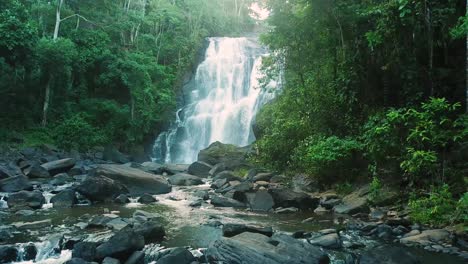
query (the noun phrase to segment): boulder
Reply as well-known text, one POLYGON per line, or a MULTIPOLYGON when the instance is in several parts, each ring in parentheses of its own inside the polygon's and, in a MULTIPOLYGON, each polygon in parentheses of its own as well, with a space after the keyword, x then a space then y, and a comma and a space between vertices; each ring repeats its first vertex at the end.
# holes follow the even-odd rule
POLYGON ((122 194, 118 196, 114 199, 114 203, 121 204, 125 204, 130 202, 130 200, 127 195, 123 194, 122 194))
POLYGON ((401 243, 411 245, 419 245, 424 246, 435 242, 436 243, 448 241, 450 238, 450 234, 447 230, 443 229, 435 229, 433 230, 425 230, 418 234, 416 233, 412 236, 407 236, 401 239, 400 240, 401 243))
POLYGON ((260 173, 256 174, 253 178, 254 183, 255 182, 260 181, 264 181, 269 182, 270 180, 274 175, 273 173, 260 173))
POLYGON ((370 212, 366 197, 362 196, 359 191, 356 191, 344 197, 341 203, 333 207, 333 211, 336 213, 341 214, 349 214, 364 213, 368 213, 370 212))
POLYGON ((188 174, 180 173, 174 175, 173 175, 168 178, 169 183, 173 184, 171 185, 183 186, 187 186, 198 185, 203 184, 202 178, 188 174))
POLYGON ((338 234, 336 233, 329 233, 331 234, 327 234, 310 239, 309 242, 313 245, 319 246, 321 247, 333 249, 337 249, 342 247, 342 242, 338 234))
POLYGON ((227 170, 233 170, 244 167, 249 167, 247 160, 246 162, 247 155, 250 149, 245 147, 244 148, 233 145, 225 144, 218 142, 213 142, 209 147, 205 149, 200 151, 198 155, 198 161, 205 162, 212 165, 223 163, 227 170))
POLYGON ((5 179, 11 177, 13 177, 14 176, 9 169, 5 166, 0 165, 0 180, 5 179))
POLYGON ((236 177, 232 171, 223 171, 217 174, 213 178, 214 181, 221 179, 225 179, 227 181, 242 181, 243 179, 237 176, 236 177))
POLYGON ((158 242, 162 240, 166 234, 165 235, 165 230, 163 226, 158 222, 154 220, 150 220, 152 221, 147 221, 140 224, 136 224, 134 227, 134 232, 144 237, 147 243, 158 242))
POLYGON ((77 202, 77 199, 74 190, 69 189, 63 191, 52 197, 50 201, 53 205, 54 208, 70 208, 74 206, 77 202))
POLYGON ((164 170, 163 171, 164 165, 158 163, 152 162, 144 162, 140 165, 143 167, 143 170, 148 171, 155 174, 159 174, 157 175, 163 174, 164 170))
POLYGON ((105 176, 114 180, 116 180, 126 185, 132 195, 141 195, 145 193, 154 194, 163 194, 168 193, 172 190, 171 186, 167 180, 161 176, 160 176, 145 172, 141 170, 122 165, 100 165, 96 170, 96 174, 105 176))
POLYGON ((16 261, 18 258, 18 251, 15 247, 6 245, 0 245, 0 263, 7 263, 16 261))
POLYGON ((245 204, 238 201, 234 199, 222 196, 214 195, 216 196, 211 197, 211 204, 218 207, 227 207, 242 208, 246 207, 245 204))
POLYGON ((273 229, 270 227, 259 228, 257 227, 249 226, 241 224, 224 224, 222 229, 223 233, 223 236, 228 237, 232 237, 245 232, 257 233, 265 235, 269 237, 273 236, 273 229))
POLYGON ((148 221, 154 219, 162 218, 163 217, 159 214, 155 213, 151 213, 141 210, 136 210, 133 214, 133 218, 136 220, 140 219, 142 223, 143 222, 148 221))
POLYGON ((195 175, 201 177, 207 177, 210 175, 209 173, 213 167, 209 164, 205 162, 199 161, 192 163, 188 168, 188 173, 192 175, 195 175))
POLYGON ((157 261, 157 264, 190 264, 196 260, 192 253, 185 248, 176 248, 169 251, 171 252, 165 255, 157 261))
POLYGON ((179 173, 186 173, 188 170, 189 165, 181 164, 165 164, 162 169, 162 173, 163 172, 169 175, 173 175, 179 173))
POLYGON ((60 173, 56 175, 55 175, 51 181, 50 180, 50 184, 57 186, 66 184, 70 182, 73 182, 74 179, 66 173, 60 173))
POLYGON ((24 174, 30 178, 47 178, 51 177, 51 176, 48 170, 38 164, 33 164, 29 166, 24 170, 24 174))
POLYGON ((280 188, 282 189, 274 189, 270 190, 270 194, 271 194, 274 200, 276 207, 294 207, 302 209, 316 209, 319 204, 319 198, 312 197, 306 193, 300 192, 296 192, 290 189, 286 189, 280 188))
POLYGON ((254 193, 248 193, 246 194, 247 202, 249 206, 252 210, 259 211, 267 211, 271 210, 274 206, 274 200, 272 196, 266 190, 262 190, 254 193))
POLYGON ((294 191, 303 192, 316 192, 320 189, 318 189, 318 185, 315 181, 314 182, 310 176, 303 174, 297 174, 299 175, 295 175, 292 179, 292 184, 294 191))
POLYGON ((96 252, 97 244, 93 242, 78 242, 78 243, 74 245, 72 253, 72 258, 80 258, 86 261, 92 261, 94 260, 96 256, 96 252))
POLYGON ((126 260, 125 264, 145 264, 145 259, 144 261, 145 255, 146 254, 141 251, 134 251, 131 256, 126 260))
POLYGON ((305 242, 295 239, 289 236, 275 236, 271 238, 257 233, 244 232, 231 238, 224 237, 216 241, 206 250, 205 254, 206 258, 209 263, 227 263, 272 264, 281 264, 285 263, 292 264, 325 264, 330 263, 329 257, 318 248, 305 242))
POLYGON ((45 163, 41 165, 44 168, 51 174, 49 175, 57 175, 55 174, 66 172, 72 168, 75 164, 76 163, 74 159, 70 158, 66 158, 66 159, 57 160, 45 163))
POLYGON ((208 191, 204 190, 197 190, 193 195, 196 197, 200 198, 205 201, 209 199, 209 195, 208 191))
POLYGON ((109 178, 102 176, 98 176, 94 177, 89 177, 78 186, 77 186, 76 190, 81 194, 87 198, 92 201, 112 201, 116 197, 121 194, 129 193, 128 192, 127 188, 119 182, 109 178))
POLYGON ((14 237, 13 233, 15 232, 15 228, 13 226, 9 226, 3 225, 1 226, 0 227, 0 243, 3 243, 9 241, 14 237))
POLYGON ((42 205, 46 202, 45 198, 40 191, 20 191, 20 192, 14 193, 9 196, 8 202, 7 202, 9 207, 13 209, 38 209, 42 208, 42 205))
POLYGON ((0 191, 3 192, 16 192, 24 190, 31 190, 34 188, 33 187, 26 176, 22 175, 17 175, 19 176, 16 176, 0 180, 0 191))
POLYGON ((121 218, 114 218, 106 223, 106 226, 111 229, 116 230, 121 230, 129 226, 129 223, 125 221, 121 218))
POLYGON ((109 161, 111 161, 117 163, 124 164, 131 161, 130 160, 129 157, 123 154, 114 147, 112 146, 106 146, 104 149, 103 155, 103 159, 109 161))
POLYGON ((119 231, 114 235, 106 242, 100 245, 96 249, 96 259, 101 260, 107 257, 111 257, 119 259, 127 259, 135 251, 143 249, 145 241, 143 236, 135 232, 130 228, 126 228, 119 231))
POLYGON ((209 171, 209 175, 212 176, 213 176, 221 172, 226 170, 226 168, 224 164, 225 163, 219 163, 212 167, 213 168, 209 171))
POLYGON ((157 199, 152 196, 153 195, 147 194, 145 194, 141 196, 138 200, 138 202, 144 204, 148 204, 152 203, 157 202, 157 199))
POLYGON ((73 258, 64 263, 67 264, 98 264, 95 262, 90 262, 80 258, 73 258))
POLYGON ((35 259, 37 255, 38 251, 36 247, 33 243, 30 243, 25 246, 24 246, 23 250, 22 255, 23 260, 28 261, 35 260, 35 259))
POLYGON ((102 264, 121 264, 121 262, 117 259, 109 257, 106 257, 102 262, 102 264))

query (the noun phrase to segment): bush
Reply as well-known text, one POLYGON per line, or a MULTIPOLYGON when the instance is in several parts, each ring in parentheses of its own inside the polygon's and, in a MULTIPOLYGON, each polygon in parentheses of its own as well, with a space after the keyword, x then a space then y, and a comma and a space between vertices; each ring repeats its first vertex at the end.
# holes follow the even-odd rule
POLYGON ((440 183, 463 173, 457 168, 462 166, 456 165, 457 154, 451 154, 457 152, 467 140, 467 124, 465 115, 457 118, 458 109, 460 108, 460 103, 450 104, 445 98, 431 98, 428 102, 422 103, 421 108, 395 109, 390 110, 384 114, 378 114, 370 118, 364 128, 362 140, 366 147, 365 155, 373 166, 375 171, 382 171, 389 170, 395 175, 403 175, 413 183, 425 183, 428 179, 433 183, 440 183), (399 167, 387 165, 397 163, 399 167))
POLYGON ((329 185, 341 181, 350 180, 350 177, 359 172, 362 168, 363 163, 361 157, 362 146, 358 141, 349 138, 343 139, 334 136, 330 137, 310 137, 303 141, 300 147, 296 148, 292 157, 294 169, 302 170, 313 176, 320 184, 329 185))
POLYGON ((86 119, 83 114, 76 114, 71 117, 65 120, 60 124, 55 127, 53 131, 53 137, 58 147, 68 150, 74 149, 83 151, 95 146, 103 145, 109 141, 101 131, 91 125, 86 119))
POLYGON ((372 181, 370 184, 370 189, 369 194, 368 196, 370 201, 378 201, 381 196, 382 189, 382 185, 379 179, 375 176, 374 176, 372 181))
MULTIPOLYGON (((454 220, 457 209, 457 203, 454 199, 451 192, 449 191, 449 187, 446 183, 440 187, 432 187, 431 191, 428 196, 418 197, 413 194, 409 201, 409 207, 411 211, 411 216, 414 221, 424 224, 437 225, 447 224, 454 220)), ((465 218, 466 216, 466 206, 465 208, 465 218)))

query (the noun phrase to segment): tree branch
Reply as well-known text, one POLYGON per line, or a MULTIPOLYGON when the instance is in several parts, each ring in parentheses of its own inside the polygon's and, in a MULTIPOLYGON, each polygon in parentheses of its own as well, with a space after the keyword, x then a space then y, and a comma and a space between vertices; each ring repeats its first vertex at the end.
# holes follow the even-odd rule
POLYGON ((85 20, 86 21, 90 23, 95 24, 95 23, 89 20, 83 16, 79 14, 75 14, 68 16, 60 20, 60 22, 61 22, 70 18, 74 17, 78 17, 85 20))

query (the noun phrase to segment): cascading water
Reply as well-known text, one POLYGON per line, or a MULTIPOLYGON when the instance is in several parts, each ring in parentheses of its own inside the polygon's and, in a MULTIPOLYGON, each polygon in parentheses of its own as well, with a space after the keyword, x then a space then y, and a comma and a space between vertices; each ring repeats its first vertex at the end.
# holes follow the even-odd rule
MULTIPOLYGON (((154 160, 163 163, 190 163, 196 160, 199 151, 215 141, 242 146, 248 145, 255 140, 251 126, 256 114, 261 106, 273 98, 275 94, 269 89, 259 89, 259 81, 262 76, 260 69, 262 58, 268 54, 265 49, 260 46, 254 38, 209 38, 209 44, 205 55, 205 59, 198 67, 192 84, 193 88, 188 98, 186 106, 177 111, 175 123, 169 130, 160 134, 154 145, 154 160)), ((269 83, 270 87, 277 84, 269 83)))

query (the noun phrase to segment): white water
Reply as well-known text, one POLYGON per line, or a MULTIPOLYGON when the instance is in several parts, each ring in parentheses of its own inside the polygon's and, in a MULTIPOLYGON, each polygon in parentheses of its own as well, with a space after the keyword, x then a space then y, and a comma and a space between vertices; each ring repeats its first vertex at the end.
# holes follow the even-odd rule
MULTIPOLYGON (((194 89, 191 93, 185 107, 177 111, 175 124, 167 131, 160 134, 155 143, 154 150, 154 160, 163 163, 177 163, 188 164, 196 160, 199 151, 205 148, 215 141, 242 146, 248 145, 255 140, 251 126, 257 112, 263 105, 274 97, 273 93, 259 88, 259 79, 263 77, 260 70, 263 56, 267 55, 266 51, 252 38, 210 38, 204 61, 198 67, 193 81, 194 89)), ((277 85, 273 83, 269 85, 277 85)))

